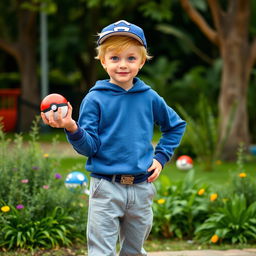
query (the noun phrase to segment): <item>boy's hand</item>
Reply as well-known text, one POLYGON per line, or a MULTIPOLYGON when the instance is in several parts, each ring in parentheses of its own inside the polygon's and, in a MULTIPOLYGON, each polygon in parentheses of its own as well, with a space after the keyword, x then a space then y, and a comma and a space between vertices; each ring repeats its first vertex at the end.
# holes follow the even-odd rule
POLYGON ((62 119, 61 108, 58 108, 57 114, 58 112, 57 119, 54 118, 54 114, 52 110, 51 110, 49 114, 49 118, 48 120, 43 112, 41 112, 41 116, 43 120, 44 123, 54 128, 64 128, 68 131, 73 133, 74 132, 78 129, 76 122, 72 119, 72 107, 70 103, 68 101, 68 110, 67 115, 63 118, 62 119))
POLYGON ((148 182, 154 182, 158 177, 159 176, 162 169, 162 165, 155 159, 153 159, 153 163, 152 164, 148 170, 148 172, 150 172, 154 170, 153 174, 148 177, 148 182))

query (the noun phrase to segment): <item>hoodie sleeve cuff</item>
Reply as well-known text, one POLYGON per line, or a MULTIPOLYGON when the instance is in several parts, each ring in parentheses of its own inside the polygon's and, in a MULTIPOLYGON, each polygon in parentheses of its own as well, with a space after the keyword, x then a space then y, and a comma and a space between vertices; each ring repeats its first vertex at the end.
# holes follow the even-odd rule
POLYGON ((162 166, 163 169, 164 167, 164 166, 168 160, 165 155, 161 154, 162 153, 158 153, 154 156, 154 160, 155 158, 162 166))
POLYGON ((83 129, 81 129, 81 128, 78 124, 78 128, 77 131, 76 131, 73 133, 70 132, 65 129, 64 130, 69 140, 75 141, 80 140, 83 136, 83 129))

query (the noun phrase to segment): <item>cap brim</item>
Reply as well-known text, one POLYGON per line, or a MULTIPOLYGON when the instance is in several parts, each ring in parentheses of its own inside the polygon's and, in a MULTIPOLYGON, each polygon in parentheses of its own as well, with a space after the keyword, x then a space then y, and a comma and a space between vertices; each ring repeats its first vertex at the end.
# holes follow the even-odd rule
POLYGON ((98 43, 98 45, 102 44, 106 39, 112 36, 114 36, 118 35, 131 37, 135 39, 141 43, 142 45, 146 47, 143 42, 141 38, 134 34, 130 32, 124 32, 126 31, 122 32, 118 31, 119 32, 114 31, 116 32, 111 32, 107 34, 102 36, 103 37, 100 37, 97 43, 98 43))

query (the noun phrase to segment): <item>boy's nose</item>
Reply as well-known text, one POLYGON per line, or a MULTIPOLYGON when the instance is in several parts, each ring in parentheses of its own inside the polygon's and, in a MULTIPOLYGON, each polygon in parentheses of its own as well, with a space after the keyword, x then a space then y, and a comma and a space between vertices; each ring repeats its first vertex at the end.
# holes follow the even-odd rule
POLYGON ((126 62, 125 60, 121 60, 120 62, 120 66, 119 64, 120 68, 126 68, 127 67, 126 62))

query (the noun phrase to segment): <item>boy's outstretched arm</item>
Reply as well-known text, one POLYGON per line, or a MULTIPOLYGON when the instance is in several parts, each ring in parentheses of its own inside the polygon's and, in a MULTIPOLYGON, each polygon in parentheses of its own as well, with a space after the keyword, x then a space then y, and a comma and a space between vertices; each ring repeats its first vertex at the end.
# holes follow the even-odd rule
POLYGON ((93 102, 85 98, 82 102, 80 108, 79 118, 77 124, 77 130, 73 133, 69 131, 65 130, 67 135, 68 140, 72 145, 75 150, 80 154, 89 157, 93 156, 98 150, 100 143, 98 136, 99 115, 99 111, 97 105, 93 102))

